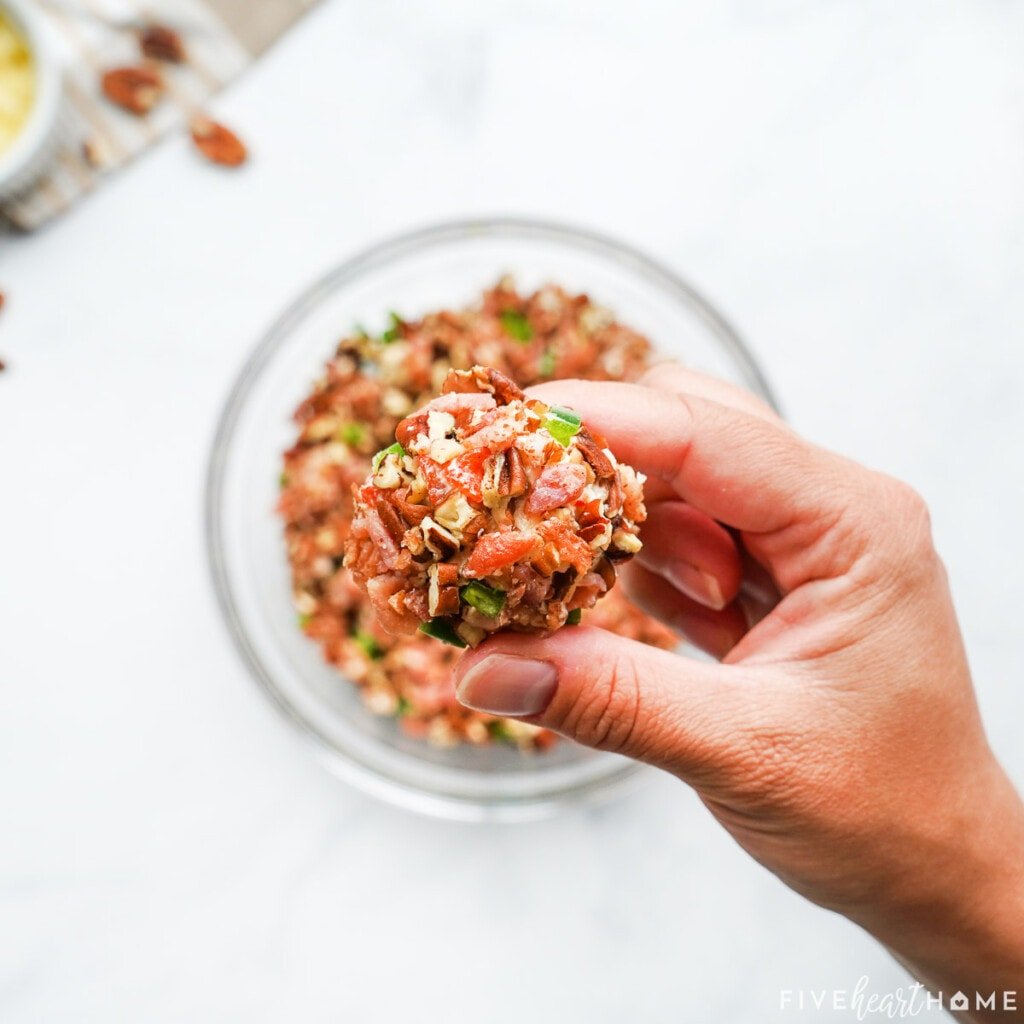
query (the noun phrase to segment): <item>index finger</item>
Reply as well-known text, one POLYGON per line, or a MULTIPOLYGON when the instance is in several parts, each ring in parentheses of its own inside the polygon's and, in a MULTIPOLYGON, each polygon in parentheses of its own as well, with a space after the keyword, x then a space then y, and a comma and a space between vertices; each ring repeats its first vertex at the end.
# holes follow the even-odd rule
POLYGON ((805 441, 781 423, 692 394, 665 391, 628 383, 569 380, 541 384, 528 390, 532 397, 573 408, 590 428, 605 436, 614 455, 648 475, 667 483, 689 504, 724 524, 746 532, 771 533, 797 523, 830 518, 845 507, 851 488, 851 474, 864 472, 854 464, 805 441))

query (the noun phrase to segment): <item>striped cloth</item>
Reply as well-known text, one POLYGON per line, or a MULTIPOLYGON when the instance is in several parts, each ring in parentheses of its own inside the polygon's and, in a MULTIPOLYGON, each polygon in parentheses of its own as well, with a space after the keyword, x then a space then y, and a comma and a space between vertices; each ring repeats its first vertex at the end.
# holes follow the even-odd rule
POLYGON ((317 0, 37 0, 54 28, 53 35, 65 58, 65 98, 61 139, 51 170, 26 193, 0 207, 0 217, 19 230, 33 230, 69 207, 110 173, 125 164, 162 136, 188 122, 215 92, 241 72, 317 0), (142 24, 161 23, 180 32, 189 57, 184 65, 160 64, 168 93, 147 117, 138 118, 116 107, 103 97, 99 77, 108 68, 139 63, 141 59, 136 32, 142 24))

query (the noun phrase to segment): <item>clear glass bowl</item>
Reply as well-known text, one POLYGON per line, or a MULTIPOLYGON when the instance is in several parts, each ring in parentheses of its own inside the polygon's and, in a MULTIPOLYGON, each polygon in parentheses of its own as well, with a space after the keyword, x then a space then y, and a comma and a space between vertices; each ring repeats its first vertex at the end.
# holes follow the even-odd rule
POLYGON ((291 415, 343 335, 355 322, 382 328, 391 308, 411 318, 432 309, 468 304, 505 272, 526 290, 550 281, 588 294, 651 339, 659 351, 746 386, 771 401, 769 390, 758 368, 730 326, 701 296, 667 269, 629 247, 586 232, 550 224, 515 220, 489 220, 444 224, 384 242, 347 261, 314 284, 275 323, 246 362, 232 390, 218 428, 209 465, 206 514, 209 557, 217 595, 233 638, 256 680, 278 709, 310 739, 331 770, 372 793, 415 810, 472 820, 521 820, 549 813, 562 805, 611 793, 635 778, 638 767, 617 756, 595 753, 566 741, 532 757, 504 746, 436 748, 403 735, 393 720, 366 711, 356 690, 322 659, 318 646, 297 629, 280 521, 275 514, 281 453, 295 440, 291 415))

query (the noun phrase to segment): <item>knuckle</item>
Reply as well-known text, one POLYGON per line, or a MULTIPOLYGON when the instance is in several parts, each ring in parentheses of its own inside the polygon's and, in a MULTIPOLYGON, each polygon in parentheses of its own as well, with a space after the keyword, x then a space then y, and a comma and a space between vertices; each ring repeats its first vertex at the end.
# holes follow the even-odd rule
POLYGON ((913 488, 900 480, 884 477, 884 507, 881 511, 885 518, 884 536, 888 537, 891 550, 891 565, 896 575, 908 582, 913 582, 921 571, 931 572, 934 560, 934 551, 930 511, 924 498, 913 488))
POLYGON ((561 716, 561 720, 557 727, 587 746, 616 753, 629 753, 633 756, 642 756, 638 739, 641 716, 640 683, 636 667, 626 659, 616 658, 604 665, 576 694, 561 716))
POLYGON ((901 480, 890 477, 884 477, 888 501, 891 511, 900 517, 900 521, 926 529, 930 529, 930 516, 928 506, 921 494, 908 484, 901 480))

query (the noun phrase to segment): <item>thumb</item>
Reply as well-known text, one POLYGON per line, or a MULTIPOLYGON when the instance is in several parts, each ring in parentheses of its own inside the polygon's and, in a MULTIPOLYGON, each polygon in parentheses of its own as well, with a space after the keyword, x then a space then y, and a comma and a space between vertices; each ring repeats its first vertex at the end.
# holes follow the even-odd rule
POLYGON ((548 637, 500 633, 461 658, 455 669, 457 698, 466 707, 495 715, 520 718, 560 733, 590 747, 618 753, 668 769, 691 782, 728 761, 744 702, 740 690, 748 690, 736 676, 743 669, 691 660, 599 629, 580 626, 563 629, 548 637))

